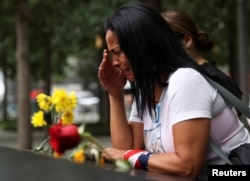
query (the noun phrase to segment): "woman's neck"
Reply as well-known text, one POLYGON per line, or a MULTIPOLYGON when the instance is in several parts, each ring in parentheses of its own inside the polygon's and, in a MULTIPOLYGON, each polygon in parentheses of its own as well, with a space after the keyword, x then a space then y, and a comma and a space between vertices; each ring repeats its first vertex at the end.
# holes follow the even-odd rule
MULTIPOLYGON (((158 83, 155 83, 154 90, 154 92, 155 96, 154 94, 155 102, 159 102, 162 94, 162 92, 164 88, 164 86, 158 83)), ((169 77, 169 73, 163 73, 161 79, 162 77, 162 82, 166 83, 166 82, 169 77)))
POLYGON ((203 64, 204 63, 208 62, 202 55, 201 53, 196 51, 197 50, 191 50, 193 51, 189 51, 188 53, 191 58, 199 65, 203 64))
POLYGON ((163 87, 158 84, 155 86, 154 94, 155 92, 155 101, 157 104, 160 100, 163 89, 163 87))
POLYGON ((205 58, 201 57, 200 57, 195 60, 197 64, 201 65, 208 62, 205 58))

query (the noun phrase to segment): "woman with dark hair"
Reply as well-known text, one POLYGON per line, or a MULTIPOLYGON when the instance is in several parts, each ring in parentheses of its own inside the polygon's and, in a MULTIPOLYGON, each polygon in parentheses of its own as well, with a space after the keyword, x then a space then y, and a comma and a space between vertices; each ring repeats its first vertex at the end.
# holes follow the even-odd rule
POLYGON ((192 18, 189 14, 183 11, 177 10, 169 10, 162 13, 161 14, 175 33, 182 43, 184 48, 189 56, 193 58, 201 67, 206 75, 209 75, 213 79, 222 85, 234 94, 241 99, 243 93, 231 78, 229 77, 223 72, 216 67, 214 61, 209 61, 206 55, 213 47, 213 42, 209 38, 208 34, 203 31, 198 31, 196 24, 192 18))
POLYGON ((197 63, 187 55, 176 35, 161 15, 144 4, 138 3, 131 3, 117 8, 105 24, 104 29, 107 48, 103 53, 103 59, 99 67, 98 76, 100 83, 109 94, 110 108, 110 129, 113 148, 106 148, 103 155, 108 158, 129 160, 135 168, 141 168, 152 172, 172 174, 196 179, 207 164, 225 164, 224 160, 209 148, 209 140, 210 136, 219 143, 226 154, 243 143, 250 142, 250 135, 238 118, 235 110, 226 104, 224 100, 212 86, 205 79, 197 63), (133 89, 133 102, 129 119, 127 117, 124 102, 124 94, 123 89, 127 80, 131 82, 133 89))

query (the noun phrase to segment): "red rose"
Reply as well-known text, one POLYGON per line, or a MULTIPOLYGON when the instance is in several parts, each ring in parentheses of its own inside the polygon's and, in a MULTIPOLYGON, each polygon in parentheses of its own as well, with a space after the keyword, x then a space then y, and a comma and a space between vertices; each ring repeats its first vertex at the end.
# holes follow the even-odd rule
POLYGON ((53 150, 54 151, 60 154, 62 154, 67 150, 73 148, 78 145, 81 139, 80 135, 79 135, 77 126, 75 125, 69 125, 65 126, 59 125, 52 125, 49 130, 50 139, 49 143, 53 150))

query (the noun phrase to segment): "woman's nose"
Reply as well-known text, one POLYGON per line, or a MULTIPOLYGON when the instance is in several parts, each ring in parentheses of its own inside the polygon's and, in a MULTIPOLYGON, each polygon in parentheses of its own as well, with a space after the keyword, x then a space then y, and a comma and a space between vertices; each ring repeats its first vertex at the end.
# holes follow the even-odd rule
POLYGON ((114 57, 113 58, 112 62, 115 67, 120 67, 120 63, 118 59, 114 57))
POLYGON ((120 66, 120 64, 116 61, 114 61, 113 64, 114 67, 119 68, 120 66))

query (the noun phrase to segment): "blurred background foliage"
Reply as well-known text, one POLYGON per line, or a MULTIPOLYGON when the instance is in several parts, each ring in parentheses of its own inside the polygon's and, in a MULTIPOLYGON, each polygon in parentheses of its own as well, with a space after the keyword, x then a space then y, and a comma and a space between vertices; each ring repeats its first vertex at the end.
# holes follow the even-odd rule
MULTIPOLYGON (((73 56, 80 60, 80 66, 73 67, 76 72, 78 77, 81 77, 90 81, 96 81, 96 69, 100 61, 95 43, 96 39, 102 27, 104 20, 111 14, 114 9, 123 4, 132 1, 126 0, 60 0, 56 1, 46 0, 28 0, 29 16, 28 23, 29 29, 30 55, 30 60, 32 80, 36 82, 45 81, 45 75, 51 74, 52 81, 63 81, 67 75, 68 65, 67 58, 73 56), (46 69, 49 65, 52 66, 46 69)), ((160 12, 171 9, 180 9, 189 12, 197 23, 199 29, 206 31, 215 45, 212 54, 212 58, 217 61, 218 65, 223 65, 237 61, 236 12, 236 1, 222 1, 212 0, 206 1, 192 0, 192 2, 185 0, 140 0, 147 3, 160 12)), ((15 16, 17 5, 14 0, 1 0, 0 5, 1 10, 0 13, 0 67, 6 71, 6 76, 15 79, 16 71, 15 59, 16 41, 15 16)), ((249 21, 247 21, 247 27, 249 27, 249 21)))
MULTIPOLYGON (((31 90, 36 88, 43 89, 46 93, 50 93, 52 84, 64 82, 80 82, 87 90, 94 83, 98 86, 97 74, 98 66, 102 57, 102 50, 104 46, 100 32, 105 19, 118 7, 126 3, 132 0, 28 0, 0 0, 0 67, 2 70, 5 78, 3 83, 7 84, 7 80, 11 80, 17 84, 27 84, 31 90), (30 66, 29 71, 30 81, 17 82, 18 71, 23 71, 17 67, 18 58, 16 56, 17 52, 18 42, 16 21, 20 7, 24 8, 21 14, 21 21, 27 21, 29 49, 28 54, 29 59, 28 64, 23 66, 30 66)), ((197 0, 139 0, 149 5, 160 13, 166 10, 177 9, 183 10, 187 12, 193 17, 197 24, 199 29, 208 33, 215 46, 211 54, 211 59, 215 60, 218 66, 226 66, 231 74, 233 79, 237 80, 237 61, 238 57, 237 32, 237 0, 224 1, 212 0, 205 1, 197 0)), ((13 91, 6 88, 3 103, 4 111, 6 108, 8 93, 13 91)), ((19 113, 30 115, 29 110, 22 110, 23 106, 18 108, 19 113)), ((22 123, 26 122, 21 116, 18 121, 22 123)), ((247 15, 249 13, 249 4, 246 4, 247 15)), ((249 27, 249 20, 247 20, 246 27, 249 27)), ((23 92, 24 96, 30 94, 23 92)), ((247 49, 249 53, 249 42, 247 49)), ((250 37, 246 37, 248 41, 250 37)), ((246 33, 249 34, 249 29, 246 33)), ((102 97, 102 94, 97 95, 102 97)), ((103 113, 108 112, 104 110, 103 113)), ((101 91, 99 86, 99 92, 101 91)))

